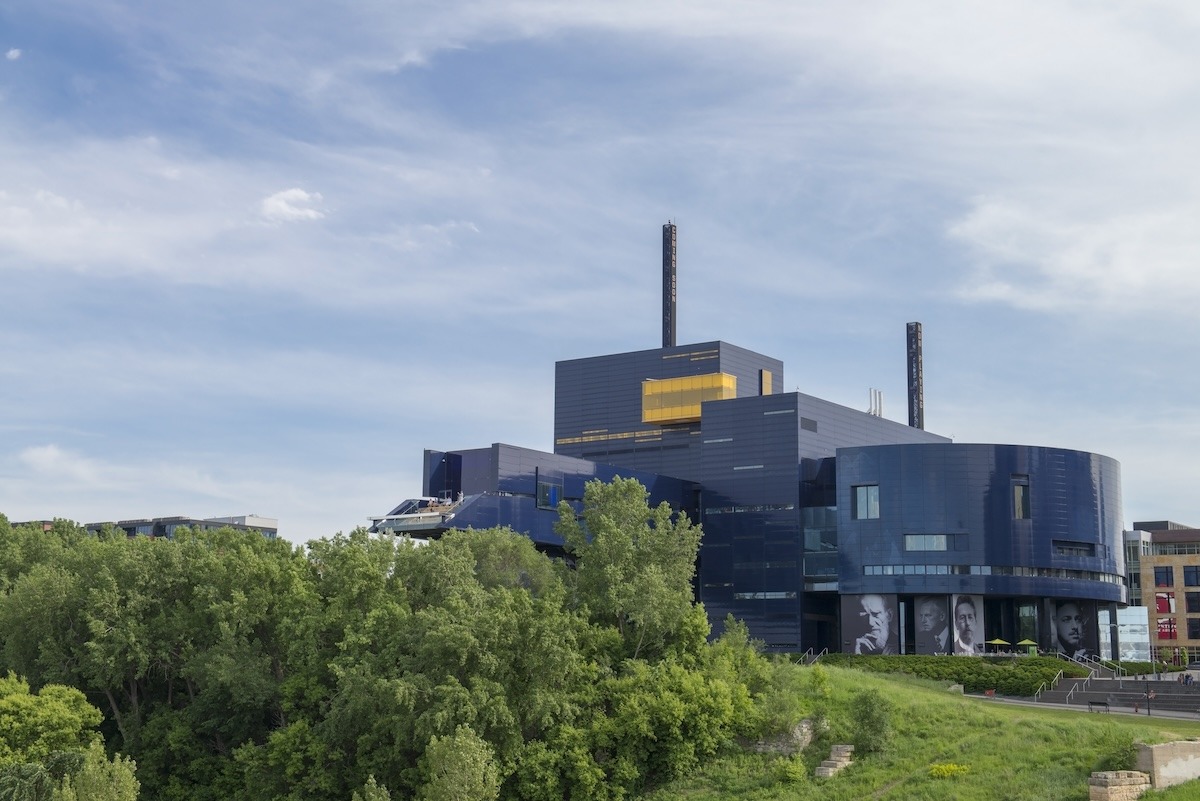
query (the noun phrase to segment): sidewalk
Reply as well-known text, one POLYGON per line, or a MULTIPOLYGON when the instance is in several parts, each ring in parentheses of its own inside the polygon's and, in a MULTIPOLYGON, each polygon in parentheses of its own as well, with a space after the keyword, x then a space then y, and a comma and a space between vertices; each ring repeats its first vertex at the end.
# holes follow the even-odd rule
POLYGON ((970 693, 963 696, 991 703, 999 702, 1011 705, 1069 710, 1089 714, 1120 714, 1133 716, 1167 718, 1186 720, 1200 720, 1200 712, 1195 712, 1171 710, 1161 710, 1154 708, 1153 700, 1149 710, 1140 704, 1136 712, 1131 706, 1111 706, 1108 713, 1098 712, 1091 712, 1086 705, 1040 702, 1025 698, 1012 698, 1000 696, 986 696, 982 694, 970 693))

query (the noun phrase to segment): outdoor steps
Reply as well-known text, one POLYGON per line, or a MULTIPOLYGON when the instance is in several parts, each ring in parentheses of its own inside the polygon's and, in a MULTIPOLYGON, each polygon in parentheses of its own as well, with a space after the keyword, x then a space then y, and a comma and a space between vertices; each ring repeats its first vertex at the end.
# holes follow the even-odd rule
POLYGON ((1141 712, 1146 709, 1146 694, 1151 691, 1154 695, 1150 702, 1151 709, 1167 711, 1200 713, 1200 685, 1184 686, 1173 680, 1103 679, 1063 679, 1055 690, 1044 691, 1037 701, 1044 703, 1053 703, 1087 707, 1089 703, 1106 703, 1115 708, 1131 709, 1136 705, 1141 712))
POLYGON ((825 778, 830 777, 851 764, 854 746, 840 744, 832 746, 830 758, 824 761, 816 768, 815 773, 816 777, 825 778))
POLYGON ((1038 702, 1064 704, 1069 703, 1075 693, 1079 692, 1078 686, 1085 684, 1088 680, 1081 678, 1062 678, 1053 689, 1043 691, 1037 698, 1038 702))
POLYGON ((1119 678, 1119 674, 1115 670, 1100 662, 1096 662, 1089 665, 1093 671, 1095 671, 1097 678, 1106 679, 1114 679, 1119 678))

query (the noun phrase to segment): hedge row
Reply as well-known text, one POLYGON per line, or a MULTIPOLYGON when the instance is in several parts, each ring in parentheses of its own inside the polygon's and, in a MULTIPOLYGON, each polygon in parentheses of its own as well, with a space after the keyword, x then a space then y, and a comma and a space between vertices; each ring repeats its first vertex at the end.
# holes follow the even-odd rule
POLYGON ((906 655, 902 656, 859 656, 847 654, 829 654, 821 658, 822 663, 882 673, 900 673, 934 680, 961 684, 966 692, 977 693, 992 690, 1001 695, 1020 697, 1031 697, 1044 685, 1049 685, 1061 670, 1068 677, 1085 677, 1090 673, 1086 667, 1065 662, 1054 658, 1032 657, 993 657, 929 656, 906 655))

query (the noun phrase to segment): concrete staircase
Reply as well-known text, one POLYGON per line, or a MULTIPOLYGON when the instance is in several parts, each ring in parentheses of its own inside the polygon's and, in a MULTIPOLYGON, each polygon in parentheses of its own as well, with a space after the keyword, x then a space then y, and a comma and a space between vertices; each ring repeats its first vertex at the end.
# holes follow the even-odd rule
POLYGON ((1064 704, 1088 708, 1094 711, 1109 711, 1116 710, 1145 712, 1148 703, 1151 710, 1190 713, 1200 716, 1200 685, 1182 685, 1174 680, 1159 679, 1103 678, 1093 677, 1086 679, 1062 679, 1054 689, 1043 691, 1036 699, 1042 703, 1064 704))
POLYGON ((853 745, 840 744, 832 746, 830 758, 824 761, 815 770, 816 777, 827 778, 832 776, 851 764, 854 747, 853 745))

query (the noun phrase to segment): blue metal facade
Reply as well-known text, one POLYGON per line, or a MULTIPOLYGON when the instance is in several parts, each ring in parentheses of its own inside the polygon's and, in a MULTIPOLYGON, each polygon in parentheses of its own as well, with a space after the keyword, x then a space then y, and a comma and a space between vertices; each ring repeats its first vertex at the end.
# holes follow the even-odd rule
POLYGON ((800 393, 795 392, 708 403, 703 406, 701 449, 702 521, 705 533, 701 548, 699 594, 718 630, 727 613, 746 621, 758 638, 780 649, 799 647, 802 642, 821 637, 822 621, 829 622, 828 611, 805 609, 805 585, 835 583, 836 531, 812 532, 824 521, 832 523, 834 455, 840 445, 897 442, 949 442, 946 438, 800 393))
MULTIPOLYGON (((838 590, 843 599, 879 596, 897 601, 899 650, 915 650, 918 608, 925 600, 944 605, 949 598, 974 598, 979 631, 975 646, 997 637, 1011 643, 1030 638, 1043 649, 1071 653, 1054 622, 1065 606, 1085 620, 1083 653, 1112 654, 1116 607, 1127 603, 1122 525, 1119 463, 1105 456, 1066 449, 992 444, 910 444, 838 449, 837 458, 838 590), (873 491, 878 506, 861 515, 855 501, 873 491)), ((840 649, 854 649, 854 633, 844 606, 840 649)))
POLYGON ((783 393, 783 362, 718 341, 560 362, 556 365, 555 454, 497 444, 480 450, 425 452, 424 486, 427 496, 463 498, 453 515, 452 527, 511 525, 551 552, 563 546, 553 529, 558 499, 579 505, 586 480, 634 476, 649 488, 652 504, 664 500, 704 526, 695 590, 718 633, 728 613, 747 622, 752 635, 774 650, 866 649, 873 636, 890 638, 874 652, 951 652, 944 636, 940 645, 917 624, 921 608, 936 608, 943 621, 961 612, 974 614, 979 634, 1015 642, 1028 637, 1050 648, 1070 633, 1054 629, 1056 618, 1088 617, 1088 649, 1111 647, 1103 637, 1118 605, 1126 602, 1119 465, 1109 457, 1069 450, 1011 445, 956 444, 939 435, 797 392, 783 393), (716 375, 736 376, 736 397, 702 402, 694 418, 662 425, 643 422, 643 382, 716 375), (878 626, 875 635, 863 630, 864 620, 878 626))
POLYGON ((424 451, 424 493, 428 496, 464 499, 452 519, 454 529, 508 526, 527 535, 543 548, 554 552, 562 548, 563 540, 553 529, 558 519, 557 504, 563 499, 581 512, 585 484, 593 479, 609 483, 614 477, 635 478, 647 488, 652 507, 664 502, 695 520, 698 489, 693 483, 665 476, 497 443, 487 448, 458 451, 424 451))
POLYGON ((648 379, 661 380, 724 372, 737 378, 737 398, 760 395, 765 370, 772 389, 783 385, 783 362, 719 341, 556 362, 555 385, 555 453, 669 475, 695 481, 701 468, 700 423, 660 426, 642 423, 642 382, 648 379))
POLYGON ((1031 598, 1064 597, 1125 603, 1126 599, 1119 463, 1102 455, 1055 448, 983 444, 921 444, 839 449, 837 456, 839 591, 845 593, 947 594, 962 593, 1031 598), (853 519, 851 493, 856 486, 878 486, 879 514, 876 519, 853 519), (906 534, 947 534, 955 545, 945 551, 906 550, 906 534), (1014 505, 1014 486, 1028 486, 1028 511, 1023 518, 1014 505), (938 572, 915 573, 906 567, 934 565, 938 572))

